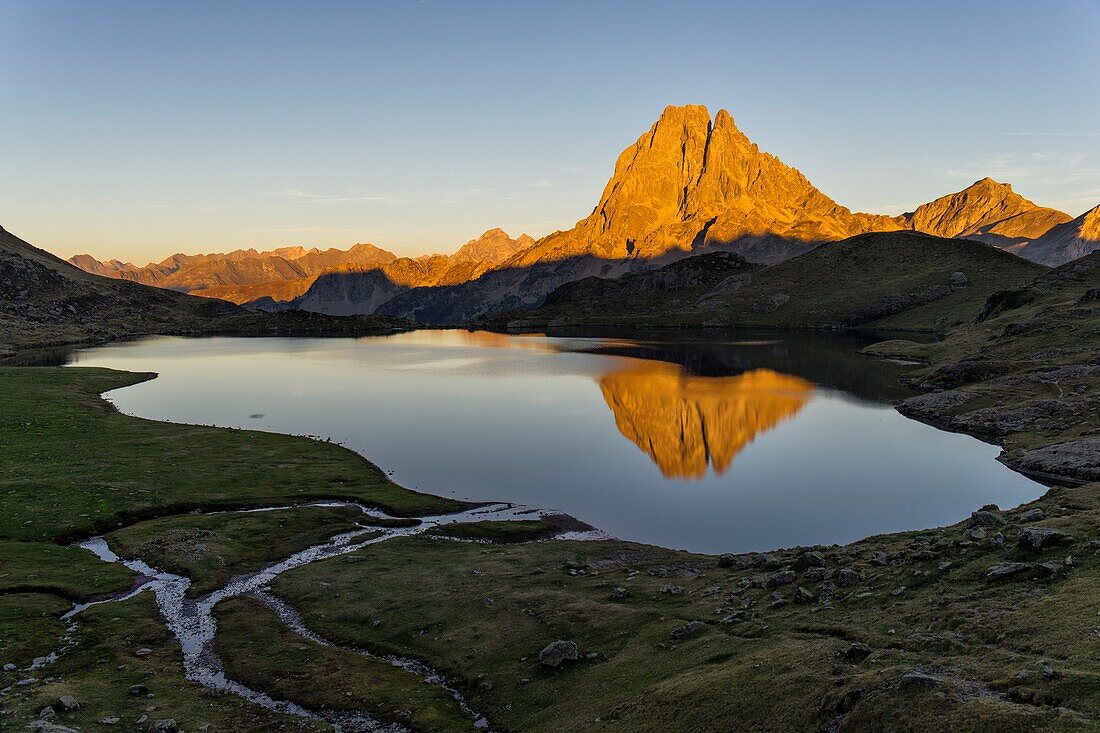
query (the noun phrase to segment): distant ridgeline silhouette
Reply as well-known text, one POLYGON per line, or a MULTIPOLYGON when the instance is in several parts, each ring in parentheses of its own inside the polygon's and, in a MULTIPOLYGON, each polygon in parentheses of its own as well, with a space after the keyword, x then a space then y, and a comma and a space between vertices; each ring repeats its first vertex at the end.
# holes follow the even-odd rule
POLYGON ((1047 265, 1058 265, 1100 247, 1096 209, 1075 220, 1063 212, 1037 205, 1013 192, 1011 186, 988 178, 896 217, 852 212, 814 187, 800 172, 760 149, 739 130, 726 109, 711 117, 705 106, 668 106, 654 125, 620 155, 596 208, 570 230, 557 232, 535 241, 525 235, 513 239, 499 229, 490 230, 454 254, 402 258, 364 243, 345 251, 290 248, 261 253, 246 249, 224 255, 177 255, 161 263, 142 267, 80 255, 70 261, 89 272, 225 299, 266 310, 299 309, 338 315, 378 313, 416 318, 431 323, 456 323, 505 311, 535 308, 559 285, 586 277, 616 277, 706 252, 730 251, 753 263, 772 266, 822 245, 866 233, 905 230, 980 241, 1047 265))

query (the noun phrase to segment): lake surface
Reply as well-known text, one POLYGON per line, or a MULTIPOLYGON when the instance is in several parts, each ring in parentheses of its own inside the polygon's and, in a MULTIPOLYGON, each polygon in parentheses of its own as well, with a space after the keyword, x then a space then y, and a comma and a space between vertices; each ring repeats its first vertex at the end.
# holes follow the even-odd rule
POLYGON ((330 438, 364 455, 409 488, 457 498, 513 502, 565 512, 623 539, 710 553, 846 542, 882 532, 924 528, 956 522, 987 502, 1009 507, 1039 496, 1046 488, 997 463, 998 448, 963 435, 944 432, 901 416, 890 405, 909 394, 896 380, 905 368, 854 354, 861 342, 841 336, 798 334, 725 341, 655 338, 511 336, 460 331, 422 331, 374 338, 158 338, 85 350, 72 355, 69 364, 158 372, 159 379, 110 393, 109 397, 124 413, 179 422, 222 425, 330 438))

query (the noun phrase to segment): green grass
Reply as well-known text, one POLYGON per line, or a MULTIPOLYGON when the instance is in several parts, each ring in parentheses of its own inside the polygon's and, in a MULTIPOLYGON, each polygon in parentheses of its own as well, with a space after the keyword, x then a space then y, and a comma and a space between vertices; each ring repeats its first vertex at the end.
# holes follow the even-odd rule
POLYGON ((97 396, 103 391, 133 384, 149 377, 100 369, 0 368, 0 445, 4 445, 4 469, 0 477, 0 537, 30 541, 86 537, 147 518, 187 512, 197 508, 254 506, 329 498, 350 498, 401 516, 456 510, 458 502, 406 490, 389 481, 377 468, 348 449, 319 441, 268 433, 155 422, 121 415, 97 396))
POLYGON ((70 601, 87 601, 97 596, 126 590, 133 585, 134 575, 123 566, 104 563, 85 550, 42 542, 25 542, 0 540, 0 557, 4 558, 0 570, 0 594, 17 593, 49 593, 70 601))
POLYGON ((340 533, 357 529, 356 521, 363 514, 349 509, 306 506, 274 511, 204 515, 180 515, 145 521, 111 532, 106 537, 111 548, 122 557, 141 558, 157 569, 192 578, 189 595, 201 595, 224 586, 234 576, 258 570, 291 554, 323 542, 340 533))
POLYGON ((215 645, 231 677, 280 699, 288 699, 315 710, 324 709, 346 712, 365 711, 381 721, 401 723, 424 733, 475 731, 473 720, 463 714, 456 701, 447 693, 381 659, 366 657, 306 640, 285 628, 274 613, 255 600, 236 598, 218 605, 216 611, 220 632, 215 645))
MULTIPOLYGON (((337 643, 415 655, 461 680, 472 704, 496 726, 510 730, 724 730, 736 719, 739 730, 818 731, 851 706, 839 730, 927 730, 928 719, 944 730, 1088 730, 1100 720, 1100 633, 1091 585, 1100 580, 1100 560, 1085 541, 1100 536, 1100 483, 1078 489, 1054 491, 1036 504, 1049 514, 1043 525, 1064 528, 1078 538, 1073 547, 1049 550, 1026 560, 1059 561, 1072 554, 1077 564, 1049 580, 987 581, 983 574, 995 563, 1019 559, 1022 552, 967 538, 964 526, 878 537, 847 547, 822 548, 830 568, 852 566, 865 575, 859 587, 838 589, 831 609, 816 603, 771 607, 771 588, 737 589, 761 570, 720 569, 713 558, 618 542, 493 545, 442 542, 425 537, 396 540, 362 549, 369 561, 353 564, 330 560, 292 570, 273 583, 274 591, 301 611, 307 625, 337 643), (538 664, 539 650, 556 638, 576 641, 582 660, 553 671, 538 664), (930 689, 902 687, 902 675, 924 667, 942 679, 941 687, 930 689), (837 656, 852 641, 866 642, 874 651, 867 660, 849 665, 837 656), (695 619, 707 623, 706 629, 684 640, 674 641, 670 632, 695 619), (1049 681, 1038 670, 1041 659, 1050 661, 1057 675, 1049 681), (876 550, 894 559, 885 566, 870 562, 876 550), (668 583, 683 587, 682 595, 661 592, 668 583), (1020 669, 1031 670, 1027 681, 1015 677, 1020 669), (626 597, 615 597, 616 586, 628 589, 626 597), (737 615, 741 598, 752 605, 737 615)), ((779 589, 789 601, 799 585, 816 593, 822 585, 799 570, 795 583, 779 589)), ((1014 510, 1002 532, 1013 539, 1019 528, 1014 510)), ((797 552, 773 552, 778 565, 792 564, 797 552)))

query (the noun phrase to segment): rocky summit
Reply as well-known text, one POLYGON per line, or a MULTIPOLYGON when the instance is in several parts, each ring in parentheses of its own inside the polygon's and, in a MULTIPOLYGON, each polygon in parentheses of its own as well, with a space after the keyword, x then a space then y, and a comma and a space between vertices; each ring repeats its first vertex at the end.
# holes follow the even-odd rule
POLYGON ((806 251, 821 242, 842 239, 865 231, 897 229, 901 227, 888 217, 853 213, 815 188, 802 173, 759 149, 736 125, 728 111, 721 109, 712 119, 705 105, 668 106, 650 129, 622 153, 594 211, 571 230, 550 235, 514 259, 511 264, 524 265, 585 255, 609 259, 636 258, 650 259, 671 253, 719 247, 739 253, 751 262, 774 263, 806 251))
POLYGON ((1038 205, 1014 192, 1011 186, 986 177, 974 183, 961 191, 938 198, 896 218, 901 227, 943 237, 973 239, 1014 251, 1027 257, 1026 248, 1030 242, 1039 238, 1054 226, 1067 222, 1072 218, 1063 212, 1038 205))

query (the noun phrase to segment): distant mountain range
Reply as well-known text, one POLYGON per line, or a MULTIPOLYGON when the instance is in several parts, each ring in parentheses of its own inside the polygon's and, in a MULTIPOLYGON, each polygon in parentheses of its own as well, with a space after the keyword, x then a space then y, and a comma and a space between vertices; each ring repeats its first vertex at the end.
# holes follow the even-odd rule
POLYGON ((294 310, 276 314, 261 314, 218 299, 197 297, 116 277, 107 277, 84 271, 0 228, 0 359, 22 349, 116 340, 154 334, 206 335, 211 334, 252 335, 334 333, 364 335, 390 332, 410 324, 379 318, 337 318, 294 310))
POLYGON ((403 258, 368 244, 358 244, 346 251, 286 248, 269 252, 242 250, 220 255, 176 255, 163 262, 142 267, 80 255, 69 260, 88 272, 220 298, 266 310, 297 309, 333 314, 390 314, 433 323, 463 322, 504 311, 537 307, 557 286, 591 276, 608 278, 659 267, 684 257, 715 251, 733 252, 750 262, 772 266, 822 245, 866 233, 904 230, 979 241, 1043 264, 1055 266, 1100 248, 1100 206, 1077 219, 1022 198, 1008 185, 988 178, 896 217, 849 211, 813 186, 800 172, 760 149, 740 131, 727 111, 721 109, 713 119, 704 106, 669 106, 651 128, 619 156, 614 172, 593 212, 568 231, 556 232, 536 241, 523 234, 514 239, 498 228, 488 231, 453 254, 403 258))

